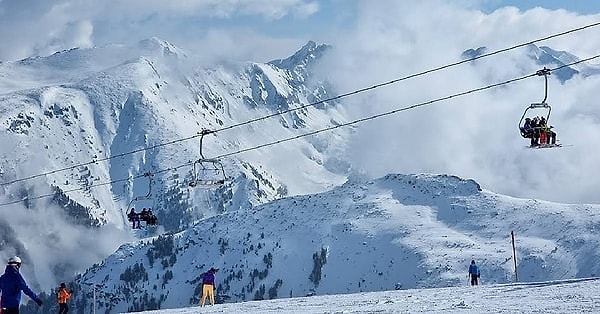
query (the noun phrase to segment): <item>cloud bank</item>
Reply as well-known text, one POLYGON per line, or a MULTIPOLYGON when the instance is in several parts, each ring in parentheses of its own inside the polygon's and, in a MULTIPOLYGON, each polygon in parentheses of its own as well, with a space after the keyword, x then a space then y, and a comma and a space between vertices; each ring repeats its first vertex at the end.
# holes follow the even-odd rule
MULTIPOLYGON (((80 1, 70 0, 38 1, 25 0, 21 1, 0 1, 0 40, 6 44, 0 45, 0 60, 15 60, 32 56, 52 54, 57 51, 77 47, 87 47, 97 44, 133 42, 156 35, 177 43, 187 43, 194 47, 213 47, 220 42, 212 42, 206 32, 222 32, 232 26, 234 28, 223 37, 238 38, 235 34, 239 32, 249 32, 248 27, 236 27, 239 23, 231 20, 252 18, 269 21, 285 18, 298 19, 307 18, 319 10, 318 1, 296 0, 186 0, 161 1, 157 0, 105 1, 84 0, 80 1)), ((222 49, 221 54, 228 55, 222 49)))
MULTIPOLYGON (((565 148, 550 150, 531 150, 524 147, 529 143, 518 134, 518 122, 528 104, 541 101, 544 93, 544 80, 537 77, 502 87, 407 111, 359 125, 347 156, 357 168, 376 178, 390 172, 409 173, 450 173, 477 180, 486 188, 500 193, 527 198, 538 198, 563 202, 600 202, 597 192, 600 175, 600 168, 595 160, 598 150, 594 145, 600 138, 599 112, 592 86, 598 86, 600 78, 595 76, 586 78, 577 77, 562 84, 554 77, 550 77, 549 103, 553 106, 551 122, 565 148)), ((324 75, 337 84, 337 89, 343 93, 458 61, 463 50, 485 46, 492 51, 599 21, 600 16, 582 16, 562 10, 552 11, 538 8, 523 12, 513 8, 505 8, 486 14, 476 9, 462 7, 451 1, 380 1, 376 3, 360 2, 356 23, 333 38, 333 52, 327 62, 328 71, 324 75)), ((375 90, 344 101, 357 118, 381 113, 533 73, 540 68, 527 57, 524 48, 375 90)), ((566 50, 583 58, 600 53, 600 43, 592 40, 595 30, 588 30, 542 43, 558 50, 566 50)))

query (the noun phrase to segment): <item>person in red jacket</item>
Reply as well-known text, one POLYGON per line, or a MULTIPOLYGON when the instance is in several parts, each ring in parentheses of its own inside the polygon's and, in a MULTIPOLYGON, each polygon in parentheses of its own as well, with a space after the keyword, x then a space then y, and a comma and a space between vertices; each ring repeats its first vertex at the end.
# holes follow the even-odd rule
POLYGON ((61 283, 60 286, 59 290, 57 294, 57 300, 59 307, 59 314, 65 314, 67 313, 69 309, 67 303, 68 299, 72 296, 72 291, 68 291, 65 283, 61 283))

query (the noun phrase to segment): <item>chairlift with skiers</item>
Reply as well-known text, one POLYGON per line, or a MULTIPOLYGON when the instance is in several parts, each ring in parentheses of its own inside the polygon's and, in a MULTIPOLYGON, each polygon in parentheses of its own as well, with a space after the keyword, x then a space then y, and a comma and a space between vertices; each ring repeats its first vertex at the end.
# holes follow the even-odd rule
POLYGON ((544 67, 544 68, 535 72, 539 76, 544 76, 545 82, 545 91, 543 100, 538 103, 531 103, 525 110, 520 120, 518 125, 521 136, 531 140, 530 148, 546 148, 561 147, 561 144, 556 143, 556 133, 550 129, 554 128, 548 124, 551 112, 551 106, 547 103, 548 91, 548 75, 551 75, 551 70, 544 67), (540 108, 542 111, 542 115, 531 118, 527 115, 530 110, 539 111, 540 108))
POLYGON ((132 227, 135 229, 141 228, 140 222, 143 221, 147 224, 145 226, 156 225, 157 221, 157 217, 152 213, 152 209, 155 203, 152 193, 153 174, 151 172, 147 172, 142 175, 148 178, 148 192, 144 195, 140 195, 133 198, 129 203, 126 210, 130 210, 126 214, 128 221, 132 223, 132 227), (136 212, 136 205, 140 205, 145 203, 141 212, 136 212))

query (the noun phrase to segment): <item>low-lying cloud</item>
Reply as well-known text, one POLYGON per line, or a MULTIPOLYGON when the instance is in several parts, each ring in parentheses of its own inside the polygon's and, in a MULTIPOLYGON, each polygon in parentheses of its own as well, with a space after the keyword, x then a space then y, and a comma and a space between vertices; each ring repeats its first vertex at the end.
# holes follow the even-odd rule
MULTIPOLYGON (((598 141, 600 126, 593 87, 599 85, 600 76, 576 77, 562 84, 551 75, 548 101, 552 106, 551 122, 565 148, 541 150, 527 149, 528 141, 518 134, 518 121, 529 103, 541 101, 544 95, 544 79, 536 77, 501 87, 407 111, 360 125, 347 155, 353 165, 375 177, 391 172, 410 173, 428 172, 453 174, 475 179, 484 187, 493 191, 526 198, 538 198, 563 202, 600 202, 597 190, 600 169, 593 157, 598 153, 594 143, 598 141)), ((485 45, 490 52, 598 21, 598 16, 581 16, 563 10, 551 11, 539 8, 524 12, 511 7, 488 14, 454 5, 451 1, 432 1, 414 2, 382 1, 375 3, 363 3, 356 23, 351 29, 340 32, 332 43, 334 48, 327 63, 326 76, 335 83, 339 92, 346 92, 457 61, 464 50, 485 45)), ((525 47, 499 55, 381 88, 345 100, 345 105, 359 117, 385 112, 533 73, 541 67, 527 57, 525 47)), ((583 58, 600 52, 600 44, 592 40, 592 29, 538 44, 571 52, 583 58)), ((533 112, 540 116, 546 112, 533 112)))

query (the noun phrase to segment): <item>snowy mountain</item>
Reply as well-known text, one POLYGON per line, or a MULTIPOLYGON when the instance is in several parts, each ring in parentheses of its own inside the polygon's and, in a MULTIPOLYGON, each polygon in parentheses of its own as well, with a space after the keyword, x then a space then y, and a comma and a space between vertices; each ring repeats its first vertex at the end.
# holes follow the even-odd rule
POLYGON ((33 285, 47 288, 103 259, 122 243, 136 237, 182 230, 203 218, 225 212, 246 209, 289 194, 311 193, 342 183, 348 170, 334 152, 343 144, 345 131, 296 140, 293 144, 231 156, 223 160, 227 183, 216 189, 189 188, 189 182, 202 173, 194 173, 193 162, 201 157, 198 133, 203 129, 214 130, 287 110, 289 113, 208 135, 203 140, 202 154, 207 158, 302 134, 312 130, 335 125, 345 120, 333 102, 292 112, 288 109, 329 97, 326 83, 310 80, 311 68, 328 47, 310 42, 291 58, 270 63, 234 62, 209 67, 196 63, 185 51, 155 37, 131 46, 117 45, 63 51, 47 56, 0 64, 0 119, 4 127, 1 133, 3 144, 0 177, 5 213, 16 212, 31 225, 31 233, 23 229, 10 214, 0 217, 7 228, 2 237, 4 256, 19 254, 27 260, 45 261, 32 270, 41 277, 33 280, 33 285), (70 237, 84 237, 83 242, 103 239, 90 256, 73 260, 69 255, 49 258, 43 251, 31 252, 24 249, 33 242, 49 248, 71 245, 75 255, 80 246, 70 243, 70 237), (124 213, 127 206, 152 207, 160 222, 158 228, 148 228, 132 234, 124 213), (287 167, 291 159, 303 173, 287 167), (142 175, 149 172, 151 179, 142 175))
POLYGON ((477 182, 444 175, 390 175, 371 181, 356 175, 342 153, 353 130, 341 129, 284 143, 279 141, 343 123, 351 118, 339 102, 326 102, 296 110, 292 109, 335 96, 330 83, 317 80, 312 74, 330 47, 309 42, 292 56, 267 63, 227 62, 216 65, 199 64, 191 54, 161 39, 151 38, 132 45, 115 45, 63 51, 47 56, 0 64, 0 110, 2 146, 0 165, 0 197, 4 210, 0 212, 0 258, 18 254, 26 261, 22 270, 33 289, 46 291, 44 312, 52 311, 54 286, 63 280, 76 289, 72 312, 89 313, 91 299, 95 297, 105 312, 184 307, 198 303, 200 274, 212 265, 218 267, 219 301, 229 302, 297 296, 413 288, 455 286, 464 282, 465 263, 475 257, 486 271, 485 280, 490 283, 510 283, 513 273, 509 233, 516 232, 520 280, 531 281, 593 276, 599 272, 594 262, 598 237, 598 206, 557 204, 533 200, 514 199, 481 189, 477 182), (202 155, 208 158, 221 156, 227 178, 225 185, 209 189, 189 187, 192 179, 204 174, 193 163, 201 157, 199 132, 206 128, 217 132, 202 137, 202 155), (132 230, 125 214, 129 207, 152 207, 159 220, 158 226, 132 230), (250 149, 271 143, 279 143, 257 150, 250 149))
MULTIPOLYGON (((566 51, 558 51, 546 46, 538 46, 534 44, 530 44, 526 48, 525 54, 532 60, 534 60, 539 67, 549 67, 547 68, 561 67, 581 60, 576 56, 566 51)), ((552 72, 552 74, 556 76, 562 84, 578 74, 585 76, 600 74, 600 68, 596 66, 583 63, 565 67, 552 72)), ((488 52, 486 47, 477 47, 479 48, 465 50, 462 54, 462 59, 469 59, 477 57, 490 52, 488 52)))
POLYGON ((600 205, 568 205, 507 197, 484 190, 474 181, 443 175, 390 175, 372 181, 355 178, 329 191, 312 195, 288 197, 249 209, 221 214, 201 221, 188 230, 121 245, 117 252, 70 283, 78 292, 73 303, 76 313, 90 312, 91 286, 96 285, 97 308, 102 312, 120 312, 184 307, 197 304, 201 293, 200 275, 212 266, 220 269, 217 275, 217 293, 219 302, 234 302, 315 295, 335 294, 416 288, 461 286, 465 284, 466 269, 471 258, 479 261, 485 284, 509 283, 515 280, 510 235, 512 230, 516 238, 519 280, 528 282, 597 276, 600 270, 597 264, 597 247, 600 242, 600 205))

